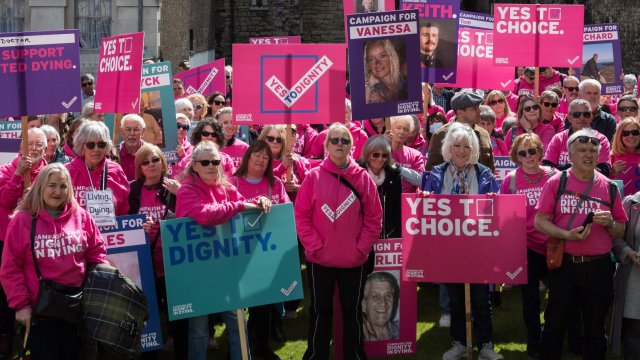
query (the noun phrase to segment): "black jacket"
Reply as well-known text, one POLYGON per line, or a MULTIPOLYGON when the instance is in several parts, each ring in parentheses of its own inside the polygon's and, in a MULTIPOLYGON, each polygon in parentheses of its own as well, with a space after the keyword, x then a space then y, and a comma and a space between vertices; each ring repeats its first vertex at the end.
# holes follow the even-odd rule
MULTIPOLYGON (((400 169, 396 167, 385 166, 385 180, 383 184, 377 187, 383 211, 382 226, 382 231, 380 235, 380 239, 393 238, 402 238, 401 215, 401 204, 402 186, 400 169)), ((356 161, 361 167, 366 168, 366 164, 361 160, 356 161)))

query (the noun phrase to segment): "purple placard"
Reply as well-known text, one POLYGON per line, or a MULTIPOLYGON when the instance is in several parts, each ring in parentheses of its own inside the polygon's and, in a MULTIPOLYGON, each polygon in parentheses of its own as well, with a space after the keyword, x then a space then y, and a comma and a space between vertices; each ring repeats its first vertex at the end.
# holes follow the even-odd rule
POLYGON ((493 30, 493 24, 494 20, 492 15, 481 13, 470 12, 464 11, 460 11, 459 16, 459 27, 462 28, 476 29, 487 30, 493 30))
POLYGON ((460 9, 460 0, 401 0, 401 10, 414 9, 419 10, 420 24, 419 22, 420 46, 419 56, 423 82, 438 83, 456 83, 458 38, 458 20, 460 9))
POLYGON ((270 37, 253 37, 249 38, 249 43, 252 44, 286 44, 301 43, 301 36, 274 36, 270 37))
POLYGON ((81 111, 81 102, 79 44, 78 30, 60 30, 56 31, 46 31, 11 33, 0 33, 0 92, 0 117, 33 115, 81 111))
POLYGON ((377 117, 422 113, 422 95, 418 59, 419 43, 417 10, 398 11, 347 15, 350 77, 352 109, 353 120, 360 120, 377 117))
POLYGON ((575 68, 576 74, 581 80, 593 78, 599 81, 602 85, 602 89, 601 93, 604 95, 623 94, 623 82, 619 75, 623 73, 619 34, 619 26, 616 22, 615 23, 584 25, 582 63, 580 68, 575 68), (597 58, 593 56, 597 54, 597 58))

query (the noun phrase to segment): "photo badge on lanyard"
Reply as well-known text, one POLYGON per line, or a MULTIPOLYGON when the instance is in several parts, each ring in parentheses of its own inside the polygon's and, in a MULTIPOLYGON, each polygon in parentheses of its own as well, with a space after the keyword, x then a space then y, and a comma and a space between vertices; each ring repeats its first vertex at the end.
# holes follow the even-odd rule
MULTIPOLYGON (((107 164, 105 159, 105 163, 102 176, 100 190, 91 190, 85 192, 85 199, 86 209, 94 220, 97 226, 101 227, 104 226, 116 226, 114 201, 113 200, 113 195, 111 189, 106 189, 106 184, 107 164)), ((95 189, 92 182, 90 174, 89 175, 92 189, 95 189)), ((87 170, 89 172, 88 167, 87 170)))

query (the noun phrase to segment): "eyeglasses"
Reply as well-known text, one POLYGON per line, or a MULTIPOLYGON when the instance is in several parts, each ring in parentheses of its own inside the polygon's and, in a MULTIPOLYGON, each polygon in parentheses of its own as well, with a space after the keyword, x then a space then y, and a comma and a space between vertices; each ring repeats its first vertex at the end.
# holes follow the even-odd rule
POLYGON ((83 83, 82 82, 82 87, 92 86, 94 83, 93 81, 89 81, 91 82, 83 83))
POLYGON ((199 104, 197 105, 196 105, 194 109, 199 111, 203 109, 204 106, 200 104, 199 104))
POLYGON ((582 144, 585 144, 589 142, 594 145, 596 146, 600 143, 599 139, 595 137, 585 136, 578 136, 570 143, 568 144, 570 145, 577 141, 582 144))
POLYGON ((388 154, 386 153, 372 153, 371 155, 372 157, 377 159, 378 158, 382 157, 384 159, 388 158, 388 154))
POLYGON ((96 146, 97 145, 99 149, 105 149, 107 146, 107 142, 101 141, 97 142, 87 142, 85 143, 85 147, 90 150, 93 150, 96 146))
POLYGON ((565 86, 564 88, 570 92, 578 92, 579 90, 580 89, 576 86, 577 87, 569 87, 565 86))
POLYGON ((542 104, 546 107, 550 107, 555 108, 558 106, 558 103, 552 102, 543 102, 542 104))
POLYGON ((527 157, 527 154, 533 156, 537 154, 537 149, 535 148, 528 148, 530 149, 519 151, 517 152, 518 156, 523 158, 527 157))
POLYGON ((158 157, 154 157, 150 160, 145 160, 141 162, 141 165, 144 166, 148 166, 152 163, 154 164, 160 162, 161 159, 158 157))
POLYGON ((279 144, 282 144, 283 141, 281 137, 267 136, 266 135, 266 140, 271 143, 275 142, 279 144))
POLYGON ((201 131, 201 137, 216 137, 216 136, 215 132, 213 132, 203 131, 205 130, 201 131))
POLYGON ((631 135, 636 136, 640 135, 640 130, 622 130, 622 132, 621 132, 623 137, 627 137, 631 135))
POLYGON ((190 129, 190 125, 186 124, 177 123, 177 129, 184 129, 182 130, 188 131, 190 129))
POLYGON ((526 112, 536 111, 540 109, 539 105, 533 105, 531 106, 527 106, 522 109, 526 112))
POLYGON ((214 99, 213 104, 217 106, 222 106, 226 105, 226 101, 221 101, 215 100, 214 99))
POLYGON ((624 106, 626 107, 621 107, 617 110, 624 112, 634 112, 638 111, 638 107, 632 106, 624 106))
POLYGON ((591 112, 572 112, 571 114, 573 118, 578 118, 582 115, 585 119, 587 119, 591 118, 592 115, 591 112))
POLYGON ((502 99, 495 99, 497 100, 493 100, 487 103, 491 106, 494 106, 498 104, 503 104, 504 102, 504 100, 502 99))
POLYGON ((351 141, 350 139, 341 137, 333 137, 335 138, 330 138, 329 140, 331 144, 336 145, 341 142, 343 146, 344 145, 349 145, 351 141))
POLYGON ((206 167, 210 165, 211 164, 215 167, 220 165, 221 161, 222 160, 213 159, 215 160, 195 160, 193 161, 201 164, 201 166, 206 167))

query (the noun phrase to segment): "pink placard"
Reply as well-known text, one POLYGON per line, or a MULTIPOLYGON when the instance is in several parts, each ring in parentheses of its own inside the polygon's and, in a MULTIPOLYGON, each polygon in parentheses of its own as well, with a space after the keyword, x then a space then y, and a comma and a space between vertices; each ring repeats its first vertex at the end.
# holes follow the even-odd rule
POLYGON ((403 235, 403 280, 424 282, 469 283, 498 283, 523 284, 527 282, 526 212, 525 208, 526 200, 523 195, 432 195, 425 197, 415 194, 403 194, 402 203, 403 235))
POLYGON ((344 120, 344 108, 346 69, 345 44, 293 44, 268 46, 248 44, 233 44, 234 93, 243 95, 234 98, 234 123, 241 125, 263 124, 320 123, 327 123, 344 120))
POLYGON ((225 71, 224 73, 225 61, 223 58, 174 75, 174 78, 180 79, 183 83, 184 88, 187 95, 198 93, 206 96, 216 91, 219 91, 224 94, 226 93, 225 86, 225 71))
POLYGON ((514 67, 494 66, 493 59, 494 43, 492 30, 484 30, 464 28, 460 28, 458 32, 458 48, 457 75, 455 84, 446 84, 447 87, 460 88, 469 88, 499 90, 510 90, 513 86, 513 81, 514 67))
POLYGON ((494 4, 494 64, 505 66, 545 66, 568 67, 581 64, 583 41, 584 5, 535 5, 513 4, 494 4))
POLYGON ((140 113, 140 93, 142 73, 142 61, 144 41, 144 32, 124 34, 102 39, 96 83, 95 102, 94 100, 95 111, 99 113, 140 113))
MULTIPOLYGON (((417 297, 417 283, 401 280, 402 264, 402 239, 379 239, 374 245, 375 259, 373 271, 368 277, 362 302, 363 316, 363 321, 373 325, 367 325, 363 326, 365 352, 370 357, 401 355, 411 355, 416 353, 417 297), (376 338, 373 324, 386 330, 387 338, 376 338), (383 298, 383 292, 397 288, 398 294, 393 293, 393 302, 383 298)), ((334 297, 334 354, 335 360, 342 360, 342 318, 339 299, 336 293, 334 297)))
POLYGON ((301 43, 301 36, 275 36, 271 37, 253 37, 249 38, 250 44, 264 44, 262 45, 269 44, 267 45, 276 44, 297 44, 301 43))

